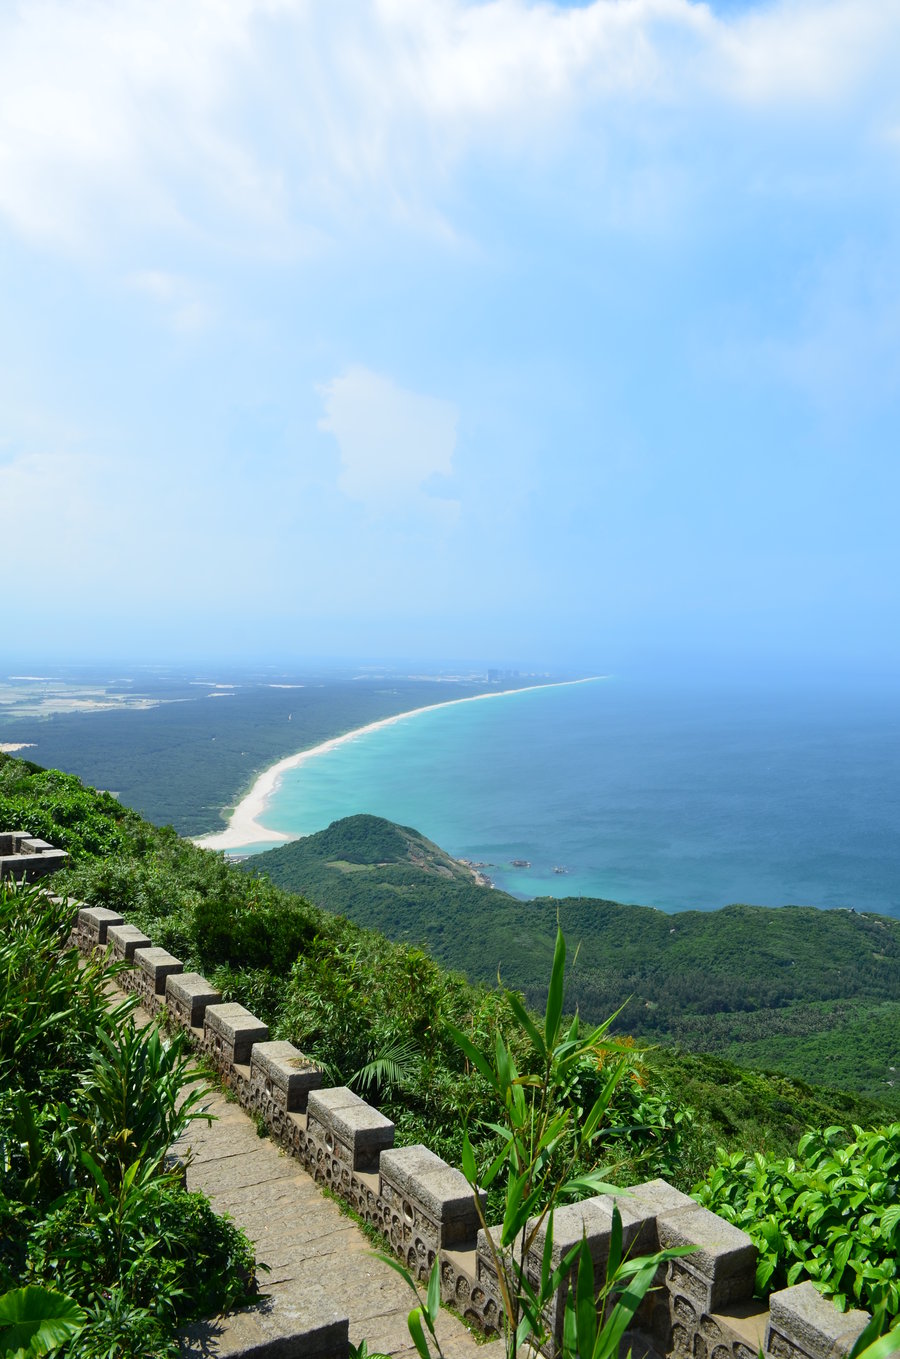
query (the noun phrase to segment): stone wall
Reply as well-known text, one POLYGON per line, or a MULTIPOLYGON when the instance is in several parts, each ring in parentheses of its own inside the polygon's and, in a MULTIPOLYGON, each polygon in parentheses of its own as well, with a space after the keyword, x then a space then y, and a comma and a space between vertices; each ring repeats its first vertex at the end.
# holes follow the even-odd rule
POLYGON ((54 873, 65 865, 69 857, 66 852, 41 839, 29 836, 26 832, 2 832, 0 836, 0 880, 11 877, 18 882, 30 882, 54 873))
MULTIPOLYGON (((396 1256, 422 1280, 439 1258, 443 1299, 490 1336, 500 1331, 502 1314, 497 1278, 471 1190, 462 1174, 422 1145, 394 1148, 394 1124, 347 1088, 325 1088, 321 1070, 290 1043, 271 1041, 267 1027, 240 1004, 226 1004, 203 976, 183 972, 182 964, 111 910, 81 908, 74 939, 86 954, 100 950, 124 965, 116 983, 135 993, 151 1015, 165 1006, 170 1019, 186 1029, 194 1049, 201 1051, 244 1108, 264 1121, 271 1137, 366 1221, 382 1231, 396 1256)), ((747 1235, 659 1179, 623 1190, 616 1197, 623 1223, 624 1245, 639 1254, 677 1246, 693 1246, 693 1251, 664 1267, 623 1345, 639 1359, 757 1359, 760 1348, 767 1359, 836 1359, 847 1353, 869 1318, 859 1310, 842 1314, 807 1282, 771 1295, 768 1307, 753 1299, 757 1249, 747 1235)), ((613 1198, 600 1196, 558 1209, 554 1218, 554 1253, 557 1261, 569 1246, 587 1237, 599 1282, 609 1251, 613 1198)), ((560 1333, 566 1283, 549 1312, 548 1323, 560 1333)), ((527 1263, 539 1273, 544 1240, 539 1232, 527 1263)))

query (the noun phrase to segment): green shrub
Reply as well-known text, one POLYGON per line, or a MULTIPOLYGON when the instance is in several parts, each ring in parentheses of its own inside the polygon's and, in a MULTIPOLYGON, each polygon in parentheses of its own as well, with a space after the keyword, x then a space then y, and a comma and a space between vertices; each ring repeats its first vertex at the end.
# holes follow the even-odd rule
POLYGON ((822 1132, 810 1132, 799 1141, 797 1156, 777 1159, 719 1152, 716 1165, 695 1194, 701 1203, 747 1232, 760 1248, 756 1287, 761 1295, 808 1278, 842 1310, 855 1305, 892 1317, 900 1313, 900 1123, 870 1131, 833 1126, 822 1132))
POLYGON ((193 1082, 183 1033, 164 1043, 155 1025, 138 1032, 131 1022, 134 999, 111 1005, 105 989, 110 973, 95 962, 82 966, 76 951, 65 947, 74 913, 38 887, 19 889, 0 882, 0 1289, 15 1303, 21 1292, 27 1301, 58 1291, 85 1315, 84 1330, 69 1342, 65 1353, 85 1359, 121 1356, 144 1359, 171 1353, 170 1338, 181 1321, 214 1314, 251 1301, 257 1289, 251 1244, 235 1225, 215 1215, 204 1196, 187 1192, 166 1165, 166 1152, 194 1118, 204 1116, 200 1104, 206 1093, 193 1082))

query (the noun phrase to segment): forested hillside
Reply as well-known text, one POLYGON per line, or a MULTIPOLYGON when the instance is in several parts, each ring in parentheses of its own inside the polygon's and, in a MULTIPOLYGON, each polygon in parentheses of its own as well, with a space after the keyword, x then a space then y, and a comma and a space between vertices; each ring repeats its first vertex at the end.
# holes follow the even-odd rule
POLYGON ((476 980, 495 981, 498 974, 537 1005, 549 970, 557 919, 578 956, 569 984, 568 999, 592 1022, 625 1005, 617 1029, 644 1037, 865 1094, 900 1106, 900 921, 877 915, 794 907, 770 908, 735 905, 716 912, 665 913, 654 909, 588 899, 536 899, 526 903, 477 883, 471 872, 415 831, 367 815, 335 822, 324 831, 250 859, 242 866, 355 921, 427 948, 436 959, 476 980))
MULTIPOLYGON (((395 1119, 400 1142, 423 1142, 455 1160, 465 1119, 490 1117, 490 1098, 464 1064, 447 1026, 452 1022, 483 1039, 511 1014, 501 990, 443 971, 418 946, 399 944, 227 863, 222 858, 147 822, 108 795, 83 786, 78 779, 0 754, 0 825, 41 836, 69 850, 73 864, 53 882, 81 900, 118 909, 191 969, 202 971, 227 997, 244 1003, 270 1025, 275 1036, 288 1039, 325 1065, 333 1081, 353 1083, 395 1119)), ((622 1087, 618 1132, 609 1141, 609 1153, 623 1182, 638 1173, 660 1173, 687 1189, 707 1169, 718 1143, 730 1149, 787 1153, 806 1127, 855 1122, 869 1126, 892 1118, 890 1105, 783 1077, 744 1070, 717 1056, 695 1056, 659 1048, 642 1053, 629 1040, 633 1075, 622 1087)), ((366 858, 378 853, 380 862, 429 856, 427 842, 382 822, 358 819, 349 842, 340 828, 325 833, 327 846, 346 855, 341 880, 363 879, 366 858)), ((445 928, 454 930, 454 884, 471 882, 471 874, 438 852, 433 866, 421 871, 446 891, 445 928)), ((487 951, 500 943, 498 920, 489 908, 500 896, 488 891, 472 935, 487 951)), ((567 1005, 570 1010, 581 969, 580 957, 567 975, 567 1005)), ((507 950, 522 946, 522 931, 507 937, 507 950)), ((531 934, 543 948, 543 932, 531 934)))

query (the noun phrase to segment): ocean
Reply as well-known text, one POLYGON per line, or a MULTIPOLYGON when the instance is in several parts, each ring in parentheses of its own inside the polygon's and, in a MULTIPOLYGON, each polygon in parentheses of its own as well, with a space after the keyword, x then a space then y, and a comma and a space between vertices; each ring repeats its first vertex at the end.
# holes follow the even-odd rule
POLYGON ((715 909, 729 903, 845 907, 900 916, 900 704, 892 697, 785 686, 783 690, 669 684, 612 677, 595 683, 532 690, 420 713, 326 751, 286 774, 262 817, 264 825, 299 837, 344 816, 365 811, 414 827, 454 855, 481 863, 496 885, 518 896, 591 896, 650 905, 666 910, 715 909))

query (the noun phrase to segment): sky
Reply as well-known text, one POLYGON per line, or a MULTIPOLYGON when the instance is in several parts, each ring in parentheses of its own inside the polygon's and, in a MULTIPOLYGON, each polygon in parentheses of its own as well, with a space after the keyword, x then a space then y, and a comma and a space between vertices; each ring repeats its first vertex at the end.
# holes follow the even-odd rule
POLYGON ((590 669, 671 654, 900 672, 898 505, 900 501, 900 3, 896 0, 774 0, 770 3, 608 0, 571 5, 492 0, 0 0, 0 583, 15 620, 0 645, 14 658, 407 657, 590 669))

